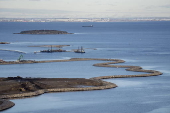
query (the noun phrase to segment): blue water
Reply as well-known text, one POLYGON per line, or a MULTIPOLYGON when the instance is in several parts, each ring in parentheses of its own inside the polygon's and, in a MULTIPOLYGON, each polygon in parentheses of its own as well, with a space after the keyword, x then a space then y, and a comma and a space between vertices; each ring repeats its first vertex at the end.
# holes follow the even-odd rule
MULTIPOLYGON (((0 44, 0 59, 7 60, 17 60, 22 53, 25 59, 30 60, 45 60, 58 59, 81 58, 111 58, 122 59, 126 61, 123 65, 135 65, 143 67, 145 69, 157 70, 163 72, 163 75, 154 77, 134 78, 108 79, 106 81, 115 83, 119 86, 113 89, 92 91, 68 92, 44 94, 36 97, 21 99, 16 99, 12 100, 16 105, 12 108, 2 112, 5 113, 57 113, 55 112, 64 113, 107 113, 170 113, 170 45, 169 47, 170 39, 170 22, 127 22, 107 23, 77 23, 58 22, 54 23, 0 23, 0 41, 11 42, 11 44, 4 45, 0 44), (73 52, 59 53, 40 53, 34 54, 34 52, 48 48, 38 47, 28 47, 36 45, 71 45, 62 49, 69 50, 76 49, 81 46, 85 47, 86 54, 77 54, 73 52), (62 30, 76 34, 60 35, 28 35, 12 34, 25 30, 33 30, 36 29, 47 29, 62 30), (93 24, 94 27, 80 27, 83 25, 90 25, 93 24), (5 50, 13 50, 11 51, 3 51, 5 50)), ((79 61, 77 62, 64 62, 54 63, 32 64, 0 65, 0 77, 16 76, 29 77, 45 77, 49 78, 53 77, 60 78, 88 78, 100 76, 130 74, 140 74, 142 73, 126 71, 122 68, 111 68, 97 67, 91 66, 95 63, 103 62, 101 61, 79 61)))

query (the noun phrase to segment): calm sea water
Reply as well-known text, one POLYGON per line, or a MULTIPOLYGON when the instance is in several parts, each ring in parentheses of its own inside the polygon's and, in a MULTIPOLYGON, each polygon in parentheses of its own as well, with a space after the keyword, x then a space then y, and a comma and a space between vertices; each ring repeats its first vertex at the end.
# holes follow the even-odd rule
MULTIPOLYGON (((154 77, 134 78, 108 79, 107 81, 115 83, 119 86, 113 89, 93 91, 67 92, 57 93, 50 93, 41 95, 36 97, 21 99, 16 99, 12 100, 16 105, 12 108, 2 112, 5 113, 61 113, 117 113, 170 113, 170 44, 170 22, 140 22, 96 23, 71 23, 58 22, 54 23, 0 23, 0 41, 9 42, 12 44, 0 45, 0 59, 7 60, 17 60, 22 53, 25 59, 30 60, 45 60, 58 59, 81 58, 113 58, 122 59, 126 61, 123 65, 136 65, 141 66, 145 69, 157 70, 163 72, 163 75, 154 77), (69 47, 65 47, 62 49, 69 50, 76 49, 81 46, 85 47, 86 54, 77 54, 73 52, 59 53, 40 53, 34 54, 34 52, 48 48, 36 47, 28 47, 35 45, 70 45, 69 47), (33 30, 35 29, 63 30, 76 34, 62 35, 28 35, 12 34, 25 30, 33 30), (90 25, 93 24, 94 27, 80 27, 83 25, 90 25), (13 50, 11 51, 3 51, 5 50, 13 50)), ((100 76, 127 74, 139 74, 136 72, 129 72, 122 68, 109 68, 97 67, 91 66, 95 63, 103 62, 101 61, 79 61, 77 62, 66 62, 54 63, 11 65, 0 65, 0 77, 18 76, 27 77, 45 77, 49 78, 53 77, 72 78, 88 78, 100 76)))

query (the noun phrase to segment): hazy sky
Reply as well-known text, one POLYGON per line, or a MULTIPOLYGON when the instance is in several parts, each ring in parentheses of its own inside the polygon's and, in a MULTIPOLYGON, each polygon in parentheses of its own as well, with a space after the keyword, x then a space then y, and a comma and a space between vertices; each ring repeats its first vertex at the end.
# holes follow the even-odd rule
POLYGON ((0 18, 6 17, 7 18, 58 18, 114 18, 135 17, 170 17, 170 0, 0 0, 0 18))

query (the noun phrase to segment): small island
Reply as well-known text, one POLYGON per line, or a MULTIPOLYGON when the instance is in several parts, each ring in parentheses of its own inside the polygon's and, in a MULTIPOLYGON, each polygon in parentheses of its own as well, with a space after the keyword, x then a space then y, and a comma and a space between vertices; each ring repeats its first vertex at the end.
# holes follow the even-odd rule
POLYGON ((0 42, 0 44, 11 44, 8 42, 0 42))
POLYGON ((19 33, 12 33, 15 34, 72 34, 74 33, 69 33, 65 31, 53 30, 30 30, 26 31, 22 31, 19 33))

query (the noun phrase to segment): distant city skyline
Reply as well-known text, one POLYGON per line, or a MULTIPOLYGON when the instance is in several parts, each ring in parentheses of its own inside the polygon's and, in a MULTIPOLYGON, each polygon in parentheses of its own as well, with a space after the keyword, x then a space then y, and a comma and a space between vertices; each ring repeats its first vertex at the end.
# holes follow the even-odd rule
POLYGON ((119 0, 0 0, 0 18, 124 18, 143 17, 170 17, 170 0, 119 0))

